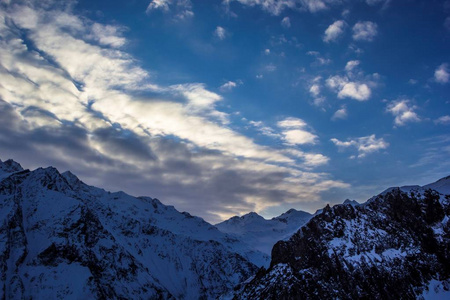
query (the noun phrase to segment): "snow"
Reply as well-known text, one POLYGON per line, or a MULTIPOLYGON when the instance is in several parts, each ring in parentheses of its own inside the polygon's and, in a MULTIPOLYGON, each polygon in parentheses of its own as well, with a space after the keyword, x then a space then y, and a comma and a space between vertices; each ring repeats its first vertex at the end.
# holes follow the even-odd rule
POLYGON ((441 281, 433 279, 434 280, 431 280, 421 296, 422 296, 424 300, 439 300, 450 299, 450 285, 448 281, 441 281))
POLYGON ((447 176, 433 183, 423 186, 424 189, 432 189, 437 191, 442 194, 446 195, 450 194, 450 176, 447 176))
MULTIPOLYGON (((312 215, 306 212, 291 209, 279 216, 268 220, 253 212, 239 217, 235 216, 225 221, 215 225, 220 231, 229 234, 242 241, 254 248, 270 256, 274 244, 280 240, 287 240, 301 227, 308 222, 312 215)), ((268 266, 269 260, 263 265, 268 266)))
POLYGON ((20 295, 24 297, 77 299, 97 298, 100 289, 107 293, 111 292, 119 298, 165 298, 171 295, 178 299, 214 298, 232 289, 234 285, 248 278, 258 269, 255 264, 262 265, 267 262, 267 256, 201 219, 178 211, 173 207, 163 205, 159 200, 146 197, 133 197, 122 192, 112 193, 85 184, 70 172, 60 173, 54 168, 41 168, 19 175, 16 170, 0 168, 4 178, 0 182, 0 217, 4 220, 0 225, 0 257, 7 251, 12 251, 7 259, 7 272, 4 281, 9 283, 10 289, 0 296, 20 295), (5 181, 8 176, 14 176, 15 187, 11 191, 5 181), (98 286, 92 282, 94 277, 102 283, 98 286))

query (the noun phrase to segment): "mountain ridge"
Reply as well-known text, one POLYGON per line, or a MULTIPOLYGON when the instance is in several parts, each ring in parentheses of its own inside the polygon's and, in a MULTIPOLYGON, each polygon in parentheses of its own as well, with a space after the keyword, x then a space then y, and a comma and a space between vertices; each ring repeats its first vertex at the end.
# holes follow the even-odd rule
POLYGON ((56 298, 60 297, 107 298, 175 298, 180 299, 201 298, 212 299, 230 291, 236 284, 247 278, 258 269, 254 263, 263 264, 266 260, 265 256, 238 240, 221 232, 203 219, 179 212, 175 208, 163 205, 159 200, 148 197, 133 197, 123 192, 111 193, 99 188, 88 186, 70 172, 61 173, 53 167, 24 170, 8 161, 0 163, 2 174, 0 181, 0 203, 1 207, 0 242, 0 293, 2 298, 21 297, 56 298))

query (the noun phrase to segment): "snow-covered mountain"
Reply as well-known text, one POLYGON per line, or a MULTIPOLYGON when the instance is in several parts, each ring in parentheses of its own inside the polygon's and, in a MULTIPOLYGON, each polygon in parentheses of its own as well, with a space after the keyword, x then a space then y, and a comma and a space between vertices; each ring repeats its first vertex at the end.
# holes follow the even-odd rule
POLYGON ((70 172, 60 173, 54 168, 40 168, 33 171, 25 170, 15 161, 0 162, 0 299, 35 298, 39 299, 140 298, 212 299, 230 291, 235 285, 251 276, 267 260, 266 256, 231 236, 223 233, 203 219, 179 212, 173 207, 164 205, 156 199, 145 197, 133 197, 122 192, 112 193, 85 184, 70 172))
POLYGON ((450 178, 446 177, 434 183, 423 187, 417 186, 397 188, 391 188, 361 205, 344 204, 324 208, 322 212, 314 217, 287 241, 280 241, 273 247, 271 264, 267 270, 261 269, 255 276, 244 283, 235 295, 235 299, 412 299, 445 299, 450 297, 450 196, 447 192, 450 186, 450 178))
POLYGON ((249 213, 240 217, 236 216, 215 225, 219 230, 234 236, 250 245, 254 248, 270 256, 273 246, 277 241, 287 239, 293 234, 313 216, 305 211, 298 211, 294 209, 290 209, 290 210, 277 217, 268 220, 254 212, 249 213))

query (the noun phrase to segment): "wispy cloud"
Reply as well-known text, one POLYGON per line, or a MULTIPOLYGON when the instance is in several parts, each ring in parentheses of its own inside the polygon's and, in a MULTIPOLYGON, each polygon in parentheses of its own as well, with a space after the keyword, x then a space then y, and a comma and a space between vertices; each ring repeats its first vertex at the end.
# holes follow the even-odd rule
POLYGON ((221 85, 219 89, 223 92, 228 92, 232 90, 240 85, 241 85, 244 83, 240 80, 236 80, 238 81, 228 81, 222 85, 221 85))
POLYGON ((281 25, 285 28, 290 28, 291 26, 290 18, 288 17, 284 17, 281 22, 281 25))
POLYGON ((315 58, 315 63, 314 61, 313 65, 317 65, 322 66, 330 64, 332 62, 331 59, 323 57, 320 52, 316 51, 308 51, 306 54, 315 58))
MULTIPOLYGON (((362 158, 371 153, 377 152, 383 149, 387 149, 389 145, 383 138, 377 138, 373 133, 372 135, 353 139, 349 139, 346 141, 341 141, 335 138, 332 138, 331 141, 338 147, 342 149, 352 147, 356 148, 358 152, 358 158, 362 158)), ((353 158, 353 156, 350 157, 353 158)))
POLYGON ((386 111, 390 113, 395 117, 394 121, 395 125, 399 126, 403 126, 409 123, 420 122, 421 120, 415 111, 417 107, 411 103, 411 101, 407 99, 402 99, 398 100, 392 101, 387 105, 386 111))
POLYGON ((341 119, 342 120, 347 118, 348 117, 348 113, 346 107, 342 107, 336 111, 333 115, 331 119, 333 120, 337 120, 341 119))
POLYGON ((353 27, 353 39, 357 41, 373 41, 373 40, 378 33, 378 25, 375 23, 368 21, 364 21, 366 22, 360 22, 356 23, 353 27))
POLYGON ((331 0, 223 0, 222 4, 223 3, 227 8, 231 2, 238 2, 244 5, 254 7, 259 7, 265 11, 271 14, 276 15, 280 15, 283 11, 287 9, 308 11, 314 13, 324 10, 329 9, 332 5, 336 5, 341 3, 341 1, 331 0))
MULTIPOLYGON (((295 203, 305 201, 319 201, 322 192, 334 187, 349 187, 345 183, 332 179, 329 174, 313 172, 305 168, 308 158, 313 165, 326 160, 318 154, 297 158, 278 149, 259 144, 252 139, 229 126, 230 116, 216 107, 225 100, 201 83, 188 83, 166 86, 156 83, 150 72, 142 68, 134 57, 124 50, 128 44, 123 27, 107 24, 101 24, 75 14, 69 5, 59 2, 52 6, 44 5, 37 1, 24 4, 4 5, 0 20, 0 105, 1 143, 12 149, 7 154, 30 162, 27 153, 33 153, 36 161, 72 169, 88 182, 111 189, 123 188, 134 193, 161 197, 168 203, 216 221, 226 214, 238 214, 243 210, 259 210, 284 203, 295 203), (227 208, 221 202, 226 198, 227 208), (31 50, 26 43, 34 45, 31 50)), ((291 144, 313 143, 316 138, 303 123, 282 125, 280 136, 291 144), (302 137, 295 130, 307 132, 302 137)), ((160 5, 151 9, 173 9, 174 1, 151 1, 160 5)))
POLYGON ((439 83, 444 84, 448 83, 450 81, 450 77, 449 68, 447 63, 443 63, 436 69, 434 73, 434 77, 435 81, 439 83))
POLYGON ((324 42, 332 42, 337 41, 338 38, 343 35, 346 24, 343 20, 338 20, 331 24, 325 31, 323 39, 324 42))
POLYGON ((435 120, 434 123, 436 124, 449 125, 450 123, 450 115, 446 115, 442 116, 435 120))
POLYGON ((222 27, 221 26, 217 26, 214 32, 214 37, 215 35, 218 39, 223 40, 225 39, 227 35, 227 31, 222 27))
POLYGON ((161 10, 167 13, 172 11, 174 14, 174 18, 178 20, 183 20, 194 16, 194 14, 192 6, 192 2, 189 0, 152 0, 147 7, 146 12, 148 14, 156 10, 161 10))
POLYGON ((297 118, 287 118, 278 122, 277 126, 283 129, 282 133, 285 141, 289 144, 295 145, 310 144, 316 144, 319 137, 312 133, 307 130, 308 127, 306 122, 301 119, 297 118))

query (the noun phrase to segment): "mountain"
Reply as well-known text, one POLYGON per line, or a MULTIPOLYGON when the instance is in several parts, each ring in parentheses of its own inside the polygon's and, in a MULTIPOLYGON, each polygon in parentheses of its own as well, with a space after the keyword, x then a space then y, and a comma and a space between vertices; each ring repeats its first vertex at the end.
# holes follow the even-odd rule
POLYGON ((232 235, 248 244, 254 248, 266 254, 270 255, 273 245, 278 241, 288 238, 294 233, 310 219, 312 215, 303 211, 298 211, 294 209, 290 209, 290 210, 277 217, 267 220, 261 216, 254 212, 249 213, 240 217, 236 216, 215 225, 220 231, 232 235))
POLYGON ((398 188, 391 188, 360 205, 345 204, 325 207, 321 213, 315 216, 288 240, 279 242, 273 247, 271 264, 267 270, 263 268, 252 278, 243 283, 235 295, 235 299, 354 299, 358 298, 377 299, 431 299, 435 297, 443 299, 450 297, 450 196, 446 192, 450 186, 450 178, 446 177, 430 185, 398 188), (431 186, 438 190, 430 190, 431 186))
POLYGON ((40 168, 33 171, 25 170, 16 162, 10 160, 0 163, 0 299, 36 298, 43 299, 116 298, 213 299, 229 291, 237 284, 255 273, 259 266, 266 262, 268 257, 231 236, 223 233, 203 219, 179 212, 173 207, 163 205, 159 200, 146 197, 133 197, 122 192, 112 193, 85 184, 70 172, 61 173, 55 168, 40 168))

